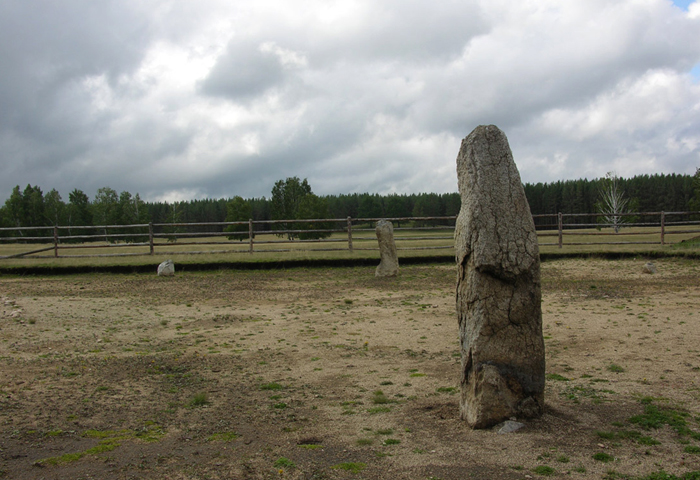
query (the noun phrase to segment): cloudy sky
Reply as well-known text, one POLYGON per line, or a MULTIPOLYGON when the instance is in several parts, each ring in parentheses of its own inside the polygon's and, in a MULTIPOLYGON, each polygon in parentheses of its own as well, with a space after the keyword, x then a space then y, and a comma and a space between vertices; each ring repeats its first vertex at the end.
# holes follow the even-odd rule
POLYGON ((91 197, 100 186, 138 193, 147 200, 268 196, 275 181, 292 175, 307 178, 316 194, 446 192, 456 191, 455 159, 462 139, 479 124, 497 124, 507 135, 523 180, 530 183, 603 176, 612 169, 622 176, 661 173, 693 173, 700 164, 700 1, 675 0, 297 0, 169 0, 0 0, 0 202, 7 198, 15 185, 58 189, 66 201, 70 190, 80 188, 91 197))

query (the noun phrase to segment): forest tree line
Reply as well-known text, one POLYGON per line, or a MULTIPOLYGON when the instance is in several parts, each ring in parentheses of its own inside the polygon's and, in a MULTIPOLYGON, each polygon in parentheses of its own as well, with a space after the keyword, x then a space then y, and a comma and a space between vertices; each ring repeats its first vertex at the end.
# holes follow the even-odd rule
MULTIPOLYGON (((109 187, 100 188, 92 199, 78 188, 70 192, 66 201, 55 188, 45 194, 39 186, 15 187, 10 196, 0 208, 0 227, 74 226, 124 225, 150 223, 187 223, 285 219, 320 218, 378 218, 454 216, 458 214, 461 205, 459 193, 380 194, 358 193, 318 196, 313 193, 307 180, 292 177, 275 183, 270 197, 250 198, 235 197, 215 199, 201 199, 173 202, 145 202, 139 195, 124 191, 119 193, 109 187)), ((628 200, 629 210, 635 212, 700 211, 700 168, 695 175, 668 174, 640 175, 627 179, 619 178, 619 187, 628 200)), ((593 213, 599 211, 600 195, 608 179, 603 178, 592 180, 582 179, 523 185, 533 215, 564 213, 593 213)), ((242 225, 228 228, 230 232, 248 232, 242 225)), ((19 236, 27 232, 5 232, 4 235, 19 236)), ((213 225, 209 230, 221 232, 223 227, 213 225)))

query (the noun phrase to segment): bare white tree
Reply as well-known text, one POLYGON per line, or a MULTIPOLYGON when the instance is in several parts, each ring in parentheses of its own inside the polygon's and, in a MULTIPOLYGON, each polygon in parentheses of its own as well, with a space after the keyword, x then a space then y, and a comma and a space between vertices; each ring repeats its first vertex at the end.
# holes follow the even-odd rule
POLYGON ((621 227, 630 217, 625 217, 620 214, 630 213, 628 209, 629 203, 629 199, 625 197, 624 193, 619 184, 619 179, 615 172, 608 172, 602 185, 599 196, 599 201, 597 205, 599 212, 604 215, 601 220, 606 224, 610 225, 614 230, 618 234, 621 227))

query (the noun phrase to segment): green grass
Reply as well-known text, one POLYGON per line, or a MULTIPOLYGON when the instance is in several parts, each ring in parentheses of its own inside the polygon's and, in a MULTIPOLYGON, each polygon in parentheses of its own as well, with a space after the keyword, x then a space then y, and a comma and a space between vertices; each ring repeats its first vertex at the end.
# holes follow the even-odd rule
POLYGON ((273 465, 278 468, 295 468, 296 464, 292 461, 289 459, 285 457, 281 457, 275 461, 273 465))
POLYGON ((330 467, 331 469, 344 470, 353 473, 358 473, 366 468, 366 464, 361 462, 342 462, 344 463, 337 464, 330 467))
POLYGON ((546 374, 546 379, 550 380, 559 381, 570 381, 570 379, 559 374, 553 373, 549 374, 546 374))
POLYGON ((84 451, 80 452, 68 453, 60 456, 45 458, 34 463, 37 465, 63 465, 77 461, 86 456, 99 454, 111 451, 120 446, 124 441, 129 440, 136 439, 147 442, 152 442, 159 441, 165 434, 164 430, 159 426, 153 422, 146 422, 146 424, 142 429, 134 431, 130 430, 118 430, 120 431, 108 430, 103 431, 97 430, 87 430, 83 432, 83 436, 89 438, 96 438, 100 439, 97 445, 84 451))
POLYGON ((696 237, 688 239, 687 239, 673 245, 672 244, 672 248, 677 249, 683 249, 696 248, 700 247, 700 237, 696 237))
MULTIPOLYGON (((666 473, 665 471, 661 470, 661 471, 652 473, 642 477, 634 477, 634 480, 700 480, 700 471, 692 471, 684 473, 680 477, 675 475, 666 473)), ((607 479, 613 480, 614 479, 632 480, 632 477, 625 475, 614 474, 604 477, 607 479)))
POLYGON ((299 447, 302 448, 309 450, 313 450, 322 449, 323 447, 323 445, 317 444, 300 444, 299 447))
POLYGON ((122 444, 116 439, 106 439, 99 442, 97 446, 90 448, 83 452, 79 452, 66 454, 56 457, 51 457, 36 463, 50 465, 64 465, 79 460, 85 456, 90 455, 98 455, 96 454, 112 451, 122 444))
POLYGON ((543 476, 548 476, 555 475, 557 471, 553 468, 545 465, 541 465, 536 467, 532 470, 535 474, 543 476))
POLYGON ((152 422, 146 422, 146 426, 143 428, 134 432, 134 437, 142 441, 150 443, 160 441, 165 434, 165 432, 162 427, 152 422))
POLYGON ((440 387, 435 390, 439 393, 446 393, 451 395, 457 393, 458 389, 455 387, 440 387))
POLYGON ((188 405, 191 407, 199 407, 204 406, 210 403, 208 399, 208 396, 206 392, 200 392, 202 393, 195 394, 195 395, 190 401, 188 405))
POLYGON ((661 444, 661 442, 651 437, 647 436, 640 436, 637 440, 639 444, 648 446, 659 445, 661 444))
MULTIPOLYGON (((167 255, 176 265, 188 265, 200 263, 228 263, 232 261, 246 263, 277 262, 288 260, 331 259, 380 259, 376 239, 361 240, 357 238, 353 239, 354 251, 347 250, 347 234, 338 232, 328 239, 341 241, 330 245, 338 251, 323 251, 324 244, 292 242, 281 245, 288 252, 271 252, 267 245, 259 244, 255 246, 253 255, 248 254, 248 242, 233 241, 226 245, 207 244, 206 242, 228 242, 226 236, 204 237, 187 240, 197 244, 190 246, 168 243, 166 239, 157 239, 155 243, 155 258, 160 258, 167 255), (212 252, 194 255, 187 251, 212 252)), ((155 268, 158 263, 148 252, 149 246, 110 245, 105 242, 95 242, 73 250, 59 250, 60 258, 53 258, 53 252, 46 252, 29 257, 0 260, 0 266, 13 267, 40 266, 44 267, 75 266, 151 265, 155 268), (144 254, 139 256, 100 257, 86 258, 66 257, 66 255, 123 254, 144 254)), ((700 242, 693 233, 666 235, 666 241, 674 244, 661 245, 603 244, 612 240, 610 236, 580 235, 584 233, 596 233, 596 228, 575 230, 565 230, 563 248, 553 245, 543 245, 557 242, 556 238, 540 236, 549 232, 539 231, 540 253, 572 253, 629 252, 651 253, 674 251, 692 251, 700 248, 700 242), (573 243, 591 243, 588 245, 569 245, 573 243)), ((395 235, 399 257, 454 256, 454 251, 451 230, 434 231, 406 230, 395 235), (408 237, 448 237, 447 239, 407 240, 408 237), (404 250, 410 248, 443 246, 445 249, 413 250, 404 250)), ((632 227, 623 229, 614 238, 615 242, 626 241, 659 242, 660 238, 658 227, 632 227)), ((0 256, 10 255, 46 247, 48 244, 21 244, 0 242, 0 256)), ((255 241, 281 240, 275 236, 257 232, 255 241)), ((692 230, 695 226, 678 226, 674 230, 692 230)), ((368 237, 359 231, 357 236, 368 237)), ((606 234, 611 229, 603 229, 606 234)))
POLYGON ((613 456, 609 454, 601 452, 594 454, 592 457, 594 460, 606 463, 610 462, 614 460, 613 456))
POLYGON ((119 436, 129 435, 131 433, 127 430, 119 430, 121 431, 107 430, 102 431, 98 430, 86 430, 82 436, 88 438, 97 438, 101 439, 119 436))
MULTIPOLYGON (((155 259, 167 255, 177 266, 200 263, 225 263, 233 261, 247 263, 278 262, 286 260, 379 258, 377 242, 361 232, 357 236, 367 237, 367 240, 354 239, 355 252, 347 250, 347 234, 338 232, 328 239, 341 242, 326 245, 322 244, 293 242, 281 245, 288 252, 271 252, 269 246, 262 244, 255 245, 253 256, 248 253, 248 242, 228 241, 227 236, 203 237, 187 240, 197 245, 189 246, 168 243, 166 239, 155 239, 155 259), (329 245, 340 250, 334 251, 324 251, 320 249, 329 245), (187 251, 213 252, 194 255, 187 251), (224 246, 216 242, 230 242, 224 246)), ((60 258, 54 258, 51 251, 30 257, 0 260, 3 266, 12 267, 35 266, 101 266, 124 265, 154 265, 154 272, 158 262, 148 254, 149 246, 129 246, 123 243, 113 247, 103 241, 86 244, 81 248, 59 251, 60 258), (97 249, 90 246, 100 246, 99 254, 144 254, 140 256, 99 257, 89 258, 66 257, 66 255, 94 255, 97 249)), ((635 245, 629 244, 607 245, 602 243, 611 241, 609 236, 580 235, 584 233, 596 233, 596 228, 586 229, 565 229, 563 249, 553 245, 543 245, 557 242, 555 238, 540 235, 549 232, 539 231, 540 253, 569 253, 636 252, 647 253, 696 250, 700 246, 700 242, 693 233, 668 235, 665 240, 675 245, 635 245), (570 245, 574 243, 590 243, 587 245, 570 245)), ((400 232, 395 235, 399 257, 413 257, 454 256, 452 231, 429 231, 409 230, 400 232), (431 236, 449 238, 410 241, 404 238, 431 236), (441 246, 445 249, 407 250, 403 248, 428 247, 441 246)), ((660 242, 658 227, 624 227, 614 241, 660 242)), ((10 255, 46 247, 48 244, 21 244, 0 242, 0 256, 10 255)), ((257 232, 255 241, 280 240, 277 236, 257 232)), ((691 230, 696 226, 677 226, 674 231, 691 230)), ((611 229, 604 229, 604 233, 609 233, 611 229)))
POLYGON ((276 391, 281 390, 285 388, 284 386, 280 384, 275 382, 270 382, 272 383, 267 383, 260 385, 259 389, 261 390, 272 391, 276 391))
POLYGON ((379 405, 381 405, 391 403, 396 403, 394 400, 390 400, 383 392, 382 390, 378 390, 374 392, 373 391, 372 403, 379 405))
POLYGON ((605 396, 600 394, 607 393, 612 393, 607 390, 597 390, 591 387, 576 385, 573 386, 569 384, 565 388, 561 395, 565 396, 567 399, 571 400, 575 403, 580 403, 582 398, 588 398, 595 404, 601 403, 605 400, 605 396))
MULTIPOLYGON (((328 244, 302 243, 297 241, 286 243, 281 246, 287 252, 274 252, 269 245, 260 244, 254 245, 254 255, 249 255, 248 242, 229 241, 225 236, 212 236, 186 240, 197 244, 187 246, 158 239, 155 243, 155 256, 148 255, 149 246, 131 246, 124 244, 113 246, 103 241, 86 244, 81 248, 74 244, 72 250, 59 250, 60 258, 54 258, 52 252, 27 257, 11 259, 0 259, 2 266, 14 267, 33 266, 103 266, 126 265, 154 265, 154 272, 158 262, 154 258, 160 258, 166 255, 174 261, 178 272, 178 266, 200 263, 227 263, 234 262, 249 263, 278 262, 287 260, 334 259, 379 259, 379 252, 376 239, 353 239, 354 252, 347 250, 347 244, 342 241, 328 244), (96 253, 113 256, 78 258, 78 256, 95 255, 96 253), (339 249, 333 251, 321 250, 330 247, 339 249), (192 251, 204 252, 200 254, 187 254, 192 251), (219 242, 229 242, 223 246, 219 242), (129 256, 119 256, 123 254, 132 254, 129 256)), ((454 241, 450 238, 444 239, 406 240, 416 237, 451 237, 450 232, 442 231, 403 231, 395 236, 399 258, 409 256, 413 257, 452 256, 454 241), (404 248, 427 247, 441 246, 445 249, 409 250, 404 248)), ((21 244, 0 242, 0 256, 11 255, 46 247, 46 244, 21 244)), ((280 241, 277 236, 257 232, 255 241, 280 241)), ((328 240, 347 240, 347 234, 335 233, 328 240)), ((363 237, 368 237, 359 233, 363 237)))
MULTIPOLYGON (((694 433, 688 427, 686 419, 688 415, 687 413, 668 408, 662 409, 651 403, 646 403, 644 406, 644 413, 630 417, 629 422, 637 425, 645 430, 656 429, 660 428, 665 425, 669 426, 673 429, 680 435, 688 435, 694 433)), ((644 403, 645 399, 641 400, 644 403)))
POLYGON ((621 373, 625 371, 625 369, 617 364, 612 363, 606 367, 607 370, 611 372, 617 373, 621 373))

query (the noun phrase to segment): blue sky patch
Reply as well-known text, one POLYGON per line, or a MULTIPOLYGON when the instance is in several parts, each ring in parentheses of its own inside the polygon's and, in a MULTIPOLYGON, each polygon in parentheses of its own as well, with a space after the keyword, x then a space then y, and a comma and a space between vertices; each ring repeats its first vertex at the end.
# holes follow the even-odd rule
POLYGON ((694 81, 699 82, 700 82, 700 64, 698 64, 692 69, 691 69, 690 73, 694 81))
POLYGON ((680 8, 687 11, 690 4, 693 3, 693 0, 673 0, 673 3, 680 8))

